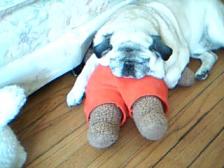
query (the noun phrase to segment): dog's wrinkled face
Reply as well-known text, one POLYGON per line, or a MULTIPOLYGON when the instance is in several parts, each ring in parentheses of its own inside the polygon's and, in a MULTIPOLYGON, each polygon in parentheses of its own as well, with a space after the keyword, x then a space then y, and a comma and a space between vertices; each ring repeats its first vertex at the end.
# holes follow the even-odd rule
POLYGON ((110 55, 111 55, 109 63, 110 69, 111 67, 112 72, 115 76, 122 77, 141 78, 148 74, 151 70, 149 65, 150 61, 150 55, 145 53, 145 52, 141 47, 139 44, 137 44, 130 42, 126 42, 116 47, 118 48, 113 51, 111 51, 110 55))
POLYGON ((161 79, 164 75, 164 60, 167 60, 172 53, 172 49, 165 45, 158 36, 146 36, 140 32, 139 34, 135 33, 136 34, 126 34, 124 37, 124 34, 116 34, 105 36, 104 41, 94 47, 94 51, 97 56, 98 57, 106 60, 107 64, 110 68, 113 74, 118 77, 122 77, 135 78, 140 79, 147 75, 152 75, 161 79))

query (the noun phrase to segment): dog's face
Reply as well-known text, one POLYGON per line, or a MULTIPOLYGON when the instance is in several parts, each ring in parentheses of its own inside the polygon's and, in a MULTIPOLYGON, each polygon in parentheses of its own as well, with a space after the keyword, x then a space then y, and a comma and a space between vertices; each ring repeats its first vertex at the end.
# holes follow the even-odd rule
POLYGON ((116 33, 111 35, 105 36, 103 41, 99 44, 94 47, 94 52, 98 58, 105 59, 113 74, 118 77, 122 77, 135 78, 139 79, 147 75, 152 75, 161 78, 164 76, 164 61, 167 60, 172 53, 172 49, 165 45, 161 40, 159 36, 147 36, 141 32, 130 33, 124 32, 116 33))

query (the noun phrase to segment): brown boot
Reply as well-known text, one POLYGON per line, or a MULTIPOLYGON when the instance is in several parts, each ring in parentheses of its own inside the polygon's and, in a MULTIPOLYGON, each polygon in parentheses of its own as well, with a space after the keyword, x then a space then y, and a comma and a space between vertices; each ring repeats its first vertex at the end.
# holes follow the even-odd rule
POLYGON ((162 138, 165 134, 168 126, 167 120, 160 100, 156 97, 152 96, 146 96, 141 98, 140 98, 134 103, 133 108, 133 118, 136 125, 139 131, 144 138, 151 140, 158 140, 162 138))
POLYGON ((195 82, 195 76, 193 71, 187 67, 186 67, 182 73, 180 80, 178 81, 178 85, 186 87, 192 86, 195 82))
POLYGON ((117 106, 113 104, 105 104, 99 106, 92 111, 90 116, 88 133, 87 133, 89 144, 97 148, 105 148, 110 146, 116 142, 119 136, 120 125, 122 114, 117 106))

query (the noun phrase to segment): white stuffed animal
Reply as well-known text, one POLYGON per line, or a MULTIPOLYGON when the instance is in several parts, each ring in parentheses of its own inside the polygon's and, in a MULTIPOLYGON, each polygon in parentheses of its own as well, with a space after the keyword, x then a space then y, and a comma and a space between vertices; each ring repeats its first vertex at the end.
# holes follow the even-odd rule
POLYGON ((22 106, 25 104, 26 100, 26 96, 23 89, 15 85, 11 85, 11 86, 4 87, 0 89, 0 100, 1 104, 0 109, 0 168, 21 168, 25 162, 26 158, 26 153, 11 128, 7 125, 19 112, 22 106))

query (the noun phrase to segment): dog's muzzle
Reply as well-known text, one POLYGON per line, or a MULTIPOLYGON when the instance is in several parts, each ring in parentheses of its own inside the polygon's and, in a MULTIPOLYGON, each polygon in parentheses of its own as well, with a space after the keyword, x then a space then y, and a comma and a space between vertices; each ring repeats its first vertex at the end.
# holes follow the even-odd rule
POLYGON ((145 76, 149 73, 150 69, 148 65, 149 65, 149 59, 145 60, 145 59, 138 58, 132 59, 134 58, 117 58, 109 60, 111 61, 109 65, 111 69, 113 74, 118 77, 136 78, 137 79, 143 78, 145 76))

